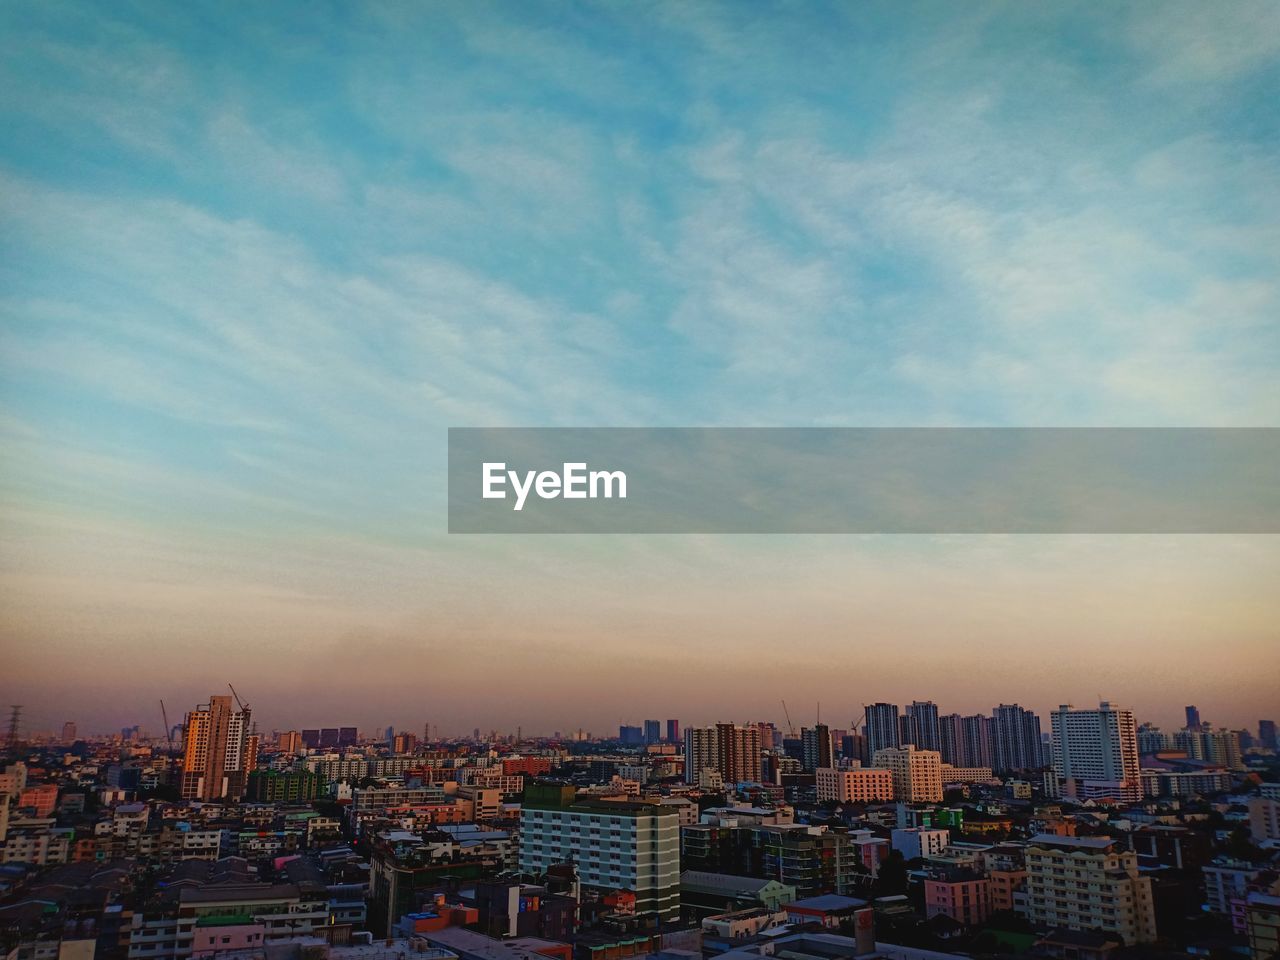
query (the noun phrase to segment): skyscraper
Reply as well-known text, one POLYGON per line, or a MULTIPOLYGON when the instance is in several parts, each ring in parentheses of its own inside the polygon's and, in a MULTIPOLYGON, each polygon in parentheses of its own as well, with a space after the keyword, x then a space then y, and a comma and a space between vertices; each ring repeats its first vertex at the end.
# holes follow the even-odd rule
POLYGON ((931 701, 914 701, 907 709, 906 715, 909 719, 911 740, 905 741, 912 743, 922 750, 940 751, 941 737, 937 704, 931 701))
POLYGON ((821 768, 833 767, 832 752, 832 738, 827 725, 819 723, 813 728, 802 728, 801 734, 802 746, 802 764, 804 769, 811 772, 821 768))
POLYGON ((246 706, 234 711, 231 696, 211 696, 208 704, 201 705, 187 714, 185 747, 182 765, 181 794, 184 799, 214 800, 225 798, 240 800, 245 793, 248 773, 257 768, 258 736, 250 733, 250 709, 246 706))
POLYGON ((1005 773, 1035 770, 1043 766, 1041 752, 1041 727, 1039 717, 1015 704, 1002 704, 993 708, 991 730, 992 754, 992 767, 996 772, 1005 773))
POLYGON ((991 718, 980 714, 962 718, 963 745, 965 765, 973 767, 994 767, 993 753, 992 749, 991 718))
POLYGON ((878 702, 865 707, 864 731, 867 741, 867 751, 872 756, 880 750, 900 746, 899 716, 898 707, 893 704, 878 702))
POLYGON ((1136 725, 1133 713, 1103 701, 1097 709, 1076 710, 1069 705, 1062 705, 1052 715, 1052 746, 1054 771, 1063 783, 1064 795, 1084 799, 1110 798, 1127 802, 1141 800, 1142 792, 1136 725))
POLYGON ((1193 705, 1189 705, 1185 707, 1186 729, 1193 732, 1198 732, 1201 728, 1201 718, 1197 707, 1193 705))
POLYGON ((660 742, 661 738, 661 722, 658 720, 644 720, 644 740, 646 744, 654 744, 660 742))
POLYGON ((666 722, 666 738, 669 743, 679 743, 681 739, 679 721, 674 719, 668 719, 666 722))
POLYGON ((939 718, 939 749, 943 762, 958 766, 970 766, 964 748, 963 718, 958 714, 949 714, 939 718))

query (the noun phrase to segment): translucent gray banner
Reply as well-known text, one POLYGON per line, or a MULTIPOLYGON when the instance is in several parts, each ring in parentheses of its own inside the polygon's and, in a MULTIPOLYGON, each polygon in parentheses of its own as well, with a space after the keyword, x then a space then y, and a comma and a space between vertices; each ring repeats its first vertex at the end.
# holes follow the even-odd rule
POLYGON ((459 533, 1280 533, 1280 429, 968 428, 454 428, 449 430, 449 532, 459 533))

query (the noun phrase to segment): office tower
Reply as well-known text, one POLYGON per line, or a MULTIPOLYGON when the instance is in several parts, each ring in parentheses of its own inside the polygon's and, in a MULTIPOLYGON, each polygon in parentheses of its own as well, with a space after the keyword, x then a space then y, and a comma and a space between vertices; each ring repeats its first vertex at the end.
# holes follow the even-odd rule
POLYGON ((820 768, 833 767, 831 744, 832 740, 828 725, 818 723, 814 728, 802 728, 801 735, 802 756, 801 760, 803 768, 806 772, 811 772, 820 768))
POLYGON ((1062 783, 1065 796, 1082 799, 1111 799, 1127 802, 1141 800, 1142 790, 1135 718, 1132 712, 1103 701, 1097 709, 1076 710, 1071 705, 1062 705, 1053 713, 1052 722, 1054 772, 1062 783))
POLYGON ((1041 727, 1039 717, 1015 704, 1001 704, 993 709, 991 729, 992 757, 992 769, 998 773, 1007 773, 1037 770, 1044 765, 1041 756, 1041 727))
POLYGON ((1108 837, 1065 837, 1039 833, 1028 841, 1026 853, 1028 920, 1043 927, 1063 927, 1078 931, 1098 931, 1118 935, 1126 947, 1156 940, 1155 914, 1151 879, 1139 875, 1137 854, 1108 837))
POLYGON ((1274 750, 1280 748, 1280 744, 1277 740, 1277 726, 1275 720, 1260 720, 1258 727, 1259 734, 1258 738, 1261 746, 1274 750))
POLYGON ((984 715, 973 715, 962 718, 963 749, 966 767, 994 767, 992 744, 991 718, 984 715))
POLYGON ((231 696, 211 696, 209 702, 188 713, 186 720, 186 738, 182 767, 181 794, 184 799, 215 800, 225 798, 237 800, 244 796, 248 774, 257 766, 258 736, 250 734, 250 709, 246 706, 234 711, 231 696))
POLYGON ((670 743, 678 743, 681 741, 679 720, 669 719, 666 722, 666 740, 670 743))
POLYGON ((872 767, 889 770, 892 775, 895 800, 911 803, 937 803, 943 800, 943 786, 940 754, 936 751, 920 750, 909 744, 899 748, 886 748, 876 752, 872 761, 872 767))
POLYGON ((71 720, 63 723, 61 741, 63 743, 73 743, 77 737, 77 724, 71 720))
POLYGON ((759 728, 753 725, 738 727, 731 723, 720 723, 712 727, 696 728, 692 727, 685 729, 685 782, 698 784, 701 771, 710 770, 718 773, 726 784, 745 782, 759 782, 761 778, 761 753, 759 728))
POLYGON ((644 736, 642 727, 633 725, 628 725, 624 724, 619 726, 619 739, 624 746, 637 746, 642 745, 644 736))
POLYGON ((902 742, 912 743, 923 750, 940 751, 941 738, 938 709, 936 704, 931 701, 915 701, 907 707, 906 717, 908 718, 911 738, 902 742))
POLYGON ((939 718, 939 751, 944 762, 960 767, 970 766, 965 751, 963 720, 960 714, 949 714, 939 718))
POLYGON ((661 722, 658 720, 644 720, 644 742, 647 744, 654 744, 660 742, 661 738, 661 722))
POLYGON ((1201 728, 1201 718, 1197 707, 1193 705, 1189 705, 1185 707, 1185 713, 1186 723, 1184 729, 1195 732, 1198 732, 1201 728))
POLYGON ((900 742, 899 718, 897 705, 879 702, 865 707, 864 735, 867 739, 867 750, 873 756, 878 750, 899 746, 900 742))
POLYGON ((306 749, 313 750, 320 748, 320 729, 304 729, 300 732, 303 745, 306 749))
POLYGON ((623 802, 615 800, 577 800, 572 788, 531 785, 520 809, 519 868, 522 874, 540 875, 556 864, 576 863, 582 887, 607 894, 623 888, 636 894, 636 915, 656 914, 660 920, 677 920, 680 912, 680 817, 675 808, 651 802, 623 802))
POLYGON ((338 745, 341 747, 353 746, 357 744, 358 740, 358 731, 356 727, 340 727, 338 731, 338 745))

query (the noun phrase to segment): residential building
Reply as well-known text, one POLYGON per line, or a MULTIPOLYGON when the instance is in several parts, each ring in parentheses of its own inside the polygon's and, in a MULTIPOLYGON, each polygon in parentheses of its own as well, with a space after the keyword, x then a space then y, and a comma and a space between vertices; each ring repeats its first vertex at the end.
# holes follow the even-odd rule
POLYGON ((531 783, 520 812, 521 839, 519 861, 521 873, 540 874, 556 864, 575 862, 582 887, 603 892, 625 889, 636 894, 636 913, 655 914, 664 921, 678 918, 680 906, 680 829, 677 811, 657 803, 609 800, 577 800, 573 788, 531 783))
POLYGON ((834 801, 840 803, 870 803, 887 802, 894 799, 893 773, 887 768, 868 768, 856 767, 845 769, 827 767, 818 769, 815 773, 816 796, 819 802, 834 801))
POLYGON ((993 708, 991 725, 992 769, 1003 774, 1033 771, 1045 766, 1042 760, 1041 725, 1039 717, 1015 704, 1002 704, 993 708))
POLYGON ((1051 928, 1064 927, 1078 931, 1095 931, 1117 934, 1127 946, 1152 942, 1156 937, 1154 904, 1150 878, 1139 875, 1137 854, 1123 848, 1111 837, 1066 837, 1038 833, 1028 841, 1026 851, 1028 920, 1051 928))
POLYGON ((923 750, 941 751, 941 732, 937 705, 931 701, 915 701, 907 707, 905 715, 908 719, 910 736, 902 742, 911 743, 923 750))
POLYGON ((760 730, 756 725, 738 726, 731 723, 720 723, 710 727, 685 729, 685 782, 700 783, 703 771, 711 771, 719 775, 726 784, 761 781, 761 761, 760 730))
POLYGON ((941 766, 941 757, 938 751, 917 749, 914 745, 909 744, 899 748, 888 748, 877 751, 873 758, 872 766, 889 770, 892 775, 895 799, 906 803, 937 803, 942 801, 944 795, 941 766))
POLYGON ((247 785, 248 773, 257 767, 258 737, 251 733, 250 710, 246 705, 234 710, 231 696, 211 696, 209 701, 186 715, 186 734, 180 786, 183 799, 214 800, 225 798, 236 800, 243 798, 247 785))
POLYGON ((1072 798, 1132 802, 1142 799, 1142 789, 1135 719, 1132 712, 1103 701, 1097 709, 1076 709, 1069 705, 1062 705, 1052 714, 1053 758, 1054 772, 1061 784, 1063 795, 1072 798))
POLYGON ((901 744, 898 707, 893 704, 878 702, 865 707, 864 733, 867 740, 867 752, 872 758, 879 750, 897 747, 901 744))

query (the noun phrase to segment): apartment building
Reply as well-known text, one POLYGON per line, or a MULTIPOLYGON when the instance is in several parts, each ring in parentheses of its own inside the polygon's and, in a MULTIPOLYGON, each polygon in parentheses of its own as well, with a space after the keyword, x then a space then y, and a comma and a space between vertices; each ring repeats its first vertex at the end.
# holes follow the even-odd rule
POLYGON ((519 863, 521 873, 541 874, 554 865, 569 862, 577 863, 581 886, 603 892, 627 890, 636 894, 636 913, 655 914, 662 920, 676 920, 680 910, 680 819, 675 809, 657 803, 604 799, 579 800, 572 788, 544 787, 531 785, 520 813, 520 842, 519 863))
POLYGON ((874 754, 872 767, 887 769, 891 773, 895 800, 910 803, 940 803, 944 796, 940 752, 931 750, 921 750, 910 744, 901 747, 881 749, 874 754))
POLYGON ((1028 918, 1034 923, 1080 931, 1089 930, 1117 934, 1127 946, 1152 942, 1156 937, 1154 905, 1150 878, 1139 876, 1137 853, 1121 848, 1118 842, 1108 837, 1065 837, 1042 833, 1030 838, 1026 848, 1028 918))

